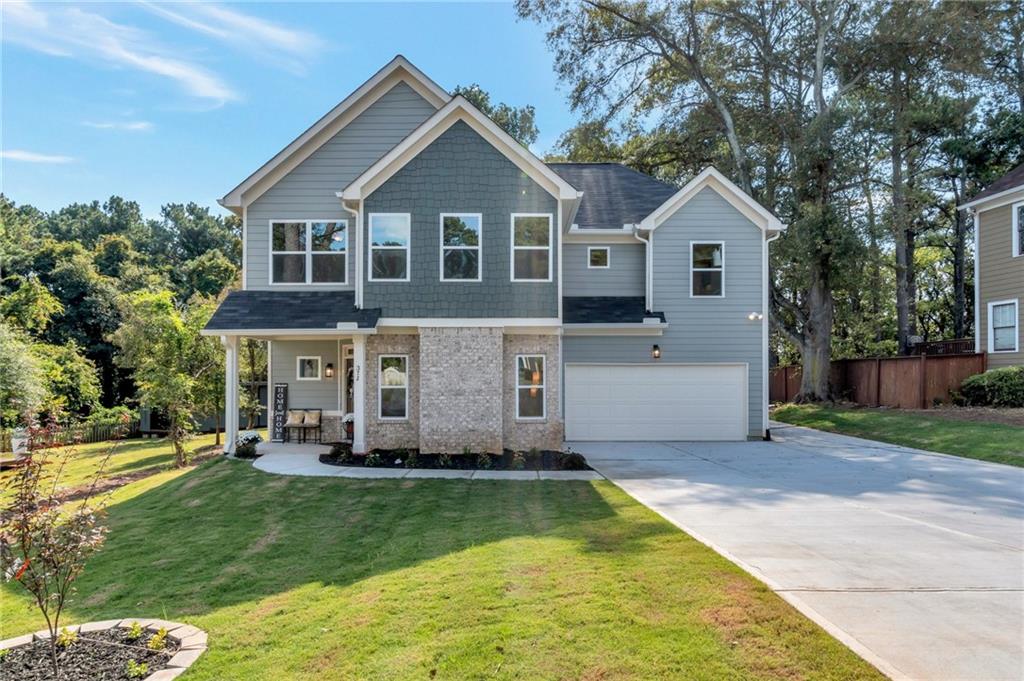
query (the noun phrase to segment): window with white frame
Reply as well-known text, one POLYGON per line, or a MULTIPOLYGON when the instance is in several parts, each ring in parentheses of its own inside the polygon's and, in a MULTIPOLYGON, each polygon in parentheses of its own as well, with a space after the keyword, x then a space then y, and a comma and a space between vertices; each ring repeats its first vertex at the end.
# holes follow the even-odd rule
POLYGON ((301 381, 317 381, 321 380, 321 356, 300 356, 296 358, 296 380, 301 381))
POLYGON ((271 283, 276 284, 347 284, 347 220, 319 220, 297 221, 283 220, 271 222, 271 283))
POLYGON ((383 419, 406 419, 408 414, 408 355, 380 355, 379 360, 378 389, 378 418, 383 419))
POLYGON ((369 218, 369 281, 410 281, 410 215, 406 213, 370 213, 369 218))
POLYGON ((551 281, 552 277, 551 269, 552 265, 551 251, 552 239, 552 216, 548 214, 512 214, 512 281, 551 281))
POLYGON ((606 269, 610 267, 610 247, 588 247, 588 269, 606 269))
POLYGON ((478 214, 440 214, 440 234, 441 252, 440 277, 441 281, 464 281, 477 282, 481 281, 481 262, 482 216, 478 214))
POLYGON ((516 419, 544 419, 546 415, 545 394, 545 355, 517 355, 516 360, 516 419))
POLYGON ((1006 300, 1004 301, 996 301, 988 303, 989 331, 989 352, 1018 352, 1018 346, 1018 300, 1006 300))
POLYGON ((691 297, 724 297, 724 244, 720 242, 690 242, 691 271, 691 297))
POLYGON ((1020 256, 1024 256, 1024 202, 1012 205, 1012 255, 1015 257, 1020 256))

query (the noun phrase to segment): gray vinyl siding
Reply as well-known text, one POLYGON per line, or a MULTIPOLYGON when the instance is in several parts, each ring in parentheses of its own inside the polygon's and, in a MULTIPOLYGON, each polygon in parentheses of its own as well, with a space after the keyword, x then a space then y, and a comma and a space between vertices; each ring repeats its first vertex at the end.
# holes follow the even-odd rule
POLYGON ((662 336, 566 336, 563 340, 563 359, 565 363, 652 363, 651 346, 656 343, 661 347, 661 363, 745 363, 749 365, 749 435, 763 435, 763 323, 748 320, 749 313, 763 310, 762 231, 713 190, 705 188, 655 231, 653 254, 654 308, 665 313, 669 326, 662 336), (725 298, 690 298, 689 241, 723 241, 725 245, 725 298))
MULTIPOLYGON (((980 281, 979 296, 979 327, 976 331, 980 340, 981 352, 987 352, 990 332, 988 314, 989 303, 995 301, 1017 300, 1018 322, 1018 352, 1006 352, 988 353, 986 366, 994 368, 1024 364, 1024 256, 1012 257, 1012 217, 1011 204, 983 211, 979 215, 979 277, 980 281)), ((1024 202, 1024 190, 1016 200, 1024 202)))
POLYGON ((288 383, 288 404, 290 409, 319 408, 325 411, 337 411, 339 407, 338 381, 341 374, 337 339, 323 341, 272 341, 271 346, 271 375, 269 379, 271 394, 275 383, 288 383), (297 381, 297 360, 298 356, 321 356, 321 381, 297 381), (335 367, 334 377, 330 378, 323 377, 324 369, 329 362, 335 367))
POLYGON ((246 208, 246 287, 250 289, 269 289, 340 290, 353 289, 355 284, 354 258, 356 231, 350 212, 344 211, 336 194, 434 113, 434 107, 405 83, 400 82, 246 208), (276 219, 311 220, 310 219, 348 219, 349 227, 347 270, 348 285, 301 285, 273 286, 269 284, 269 222, 276 219))
POLYGON ((553 318, 558 316, 557 279, 557 251, 559 235, 556 199, 465 123, 459 120, 388 180, 364 201, 364 235, 371 213, 411 213, 410 282, 365 281, 363 307, 382 307, 382 317, 479 317, 510 317, 553 318), (482 217, 482 282, 440 282, 440 213, 480 213, 482 217), (552 219, 551 282, 510 282, 511 215, 515 213, 549 213, 552 219))
POLYGON ((562 257, 563 275, 563 291, 566 296, 645 296, 645 248, 643 244, 574 244, 564 244, 562 257), (588 249, 592 247, 610 248, 609 269, 588 269, 588 249))

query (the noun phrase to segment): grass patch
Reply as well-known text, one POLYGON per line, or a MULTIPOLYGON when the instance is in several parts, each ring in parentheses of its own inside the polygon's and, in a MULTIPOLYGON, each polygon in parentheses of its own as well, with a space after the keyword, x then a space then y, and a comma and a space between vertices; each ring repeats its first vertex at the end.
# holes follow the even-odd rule
MULTIPOLYGON (((211 648, 186 675, 190 680, 251 679, 255 680, 436 678, 441 679, 882 679, 879 673, 747 574, 639 504, 610 483, 417 480, 357 480, 271 476, 255 470, 247 462, 216 459, 189 471, 165 470, 119 489, 110 508, 108 542, 88 565, 67 622, 134 616, 186 621, 209 631, 211 648)), ((41 628, 41 621, 18 590, 6 584, 0 600, 0 638, 41 628)))
POLYGON ((868 408, 850 408, 787 404, 776 408, 771 415, 774 419, 787 423, 905 446, 980 460, 1024 467, 1024 428, 997 423, 971 422, 950 418, 944 418, 937 411, 934 415, 868 408))

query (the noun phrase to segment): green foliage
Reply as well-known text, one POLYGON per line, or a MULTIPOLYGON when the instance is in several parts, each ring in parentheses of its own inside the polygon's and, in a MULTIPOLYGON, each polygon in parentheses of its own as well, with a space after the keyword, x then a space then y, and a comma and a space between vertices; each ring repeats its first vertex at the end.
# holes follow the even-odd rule
POLYGON ((10 654, 11 650, 10 648, 3 648, 5 649, 0 649, 0 662, 3 662, 9 654, 10 654))
POLYGON ((169 631, 165 628, 161 627, 146 643, 146 647, 151 650, 163 650, 166 646, 166 638, 169 631))
POLYGON ((14 287, 13 291, 6 293, 0 301, 0 316, 9 323, 33 334, 40 335, 46 330, 54 316, 64 311, 64 305, 34 276, 25 277, 15 275, 10 278, 9 285, 14 287))
POLYGON ((130 626, 126 635, 126 639, 134 641, 140 639, 144 633, 144 629, 138 621, 133 621, 130 626))
POLYGON ((125 675, 130 679, 143 679, 149 675, 149 671, 148 664, 144 662, 140 663, 133 659, 126 663, 125 675))
POLYGON ((381 455, 376 451, 372 451, 366 455, 364 462, 364 466, 369 467, 380 467, 384 466, 384 461, 381 455))
POLYGON ((83 421, 87 425, 115 425, 122 424, 128 421, 138 420, 139 416, 138 411, 126 406, 120 405, 112 408, 98 407, 91 411, 87 418, 83 421))
POLYGON ((488 470, 494 467, 493 457, 487 453, 480 453, 476 458, 476 468, 483 470, 488 470))
POLYGON ((563 470, 574 470, 572 471, 586 470, 589 468, 584 457, 580 453, 570 451, 568 452, 561 452, 558 456, 559 468, 563 470))
POLYGON ((83 355, 73 340, 63 345, 33 344, 32 349, 42 373, 43 383, 47 396, 42 406, 48 412, 55 414, 67 411, 76 414, 87 414, 93 409, 99 406, 101 391, 98 373, 94 362, 83 355))
POLYGON ((332 446, 330 455, 336 459, 338 463, 345 464, 354 462, 355 456, 352 451, 351 445, 344 443, 337 443, 332 446))
POLYGON ((238 268, 220 251, 215 249, 206 252, 191 260, 184 266, 183 279, 186 298, 195 295, 212 297, 216 296, 227 286, 235 280, 239 273, 238 268))
POLYGON ((65 648, 69 647, 78 641, 78 633, 65 627, 59 631, 57 638, 57 643, 58 647, 65 648))
POLYGON ((493 121, 522 145, 527 148, 537 140, 539 132, 535 122, 535 108, 531 105, 520 107, 513 107, 505 103, 493 104, 487 91, 484 90, 476 83, 466 86, 457 86, 452 92, 453 96, 461 95, 493 121))
POLYGON ((518 452, 513 452, 511 459, 511 470, 521 470, 525 469, 526 465, 526 459, 525 455, 521 452, 517 451, 518 452))
POLYGON ((3 359, 0 363, 0 427, 9 428, 18 423, 24 414, 38 410, 46 398, 45 377, 37 356, 32 351, 32 343, 25 334, 0 320, 0 355, 3 359))
POLYGON ((453 468, 453 460, 451 456, 447 454, 440 454, 437 461, 439 467, 443 469, 453 468))
POLYGON ((1012 366, 987 371, 967 378, 963 382, 959 391, 964 403, 969 406, 1024 407, 1024 366, 1012 366))
POLYGON ((411 450, 405 458, 404 460, 404 464, 406 468, 415 468, 419 467, 420 463, 417 450, 411 450))

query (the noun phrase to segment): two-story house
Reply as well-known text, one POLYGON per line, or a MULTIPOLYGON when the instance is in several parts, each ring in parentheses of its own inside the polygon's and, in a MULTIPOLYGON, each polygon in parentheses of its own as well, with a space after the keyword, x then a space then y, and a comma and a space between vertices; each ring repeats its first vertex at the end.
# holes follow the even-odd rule
POLYGON ((785 226, 717 171, 709 167, 681 189, 616 164, 545 164, 459 95, 453 97, 399 55, 220 201, 243 221, 243 286, 225 299, 203 332, 221 337, 227 352, 227 441, 232 448, 237 431, 238 339, 249 336, 269 341, 270 420, 284 409, 322 409, 325 441, 343 439, 343 421, 351 421, 353 449, 416 448, 429 453, 561 447, 563 440, 741 440, 767 433, 767 246, 785 226))
POLYGON ((1021 164, 993 183, 960 208, 970 210, 974 216, 975 251, 975 352, 986 353, 987 367, 994 368, 1024 364, 1024 164, 1021 164))

